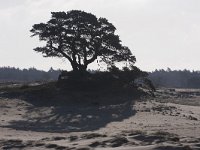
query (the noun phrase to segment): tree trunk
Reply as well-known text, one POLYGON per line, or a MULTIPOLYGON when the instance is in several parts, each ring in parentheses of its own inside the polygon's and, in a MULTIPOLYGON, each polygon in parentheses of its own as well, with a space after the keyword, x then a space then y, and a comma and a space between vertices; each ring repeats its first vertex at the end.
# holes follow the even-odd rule
POLYGON ((79 73, 83 72, 81 73, 88 72, 86 71, 87 69, 87 65, 79 65, 78 63, 72 62, 74 63, 71 63, 72 68, 74 72, 81 72, 79 73))
POLYGON ((78 65, 76 63, 72 62, 71 65, 74 72, 78 72, 79 68, 78 70, 78 65))
POLYGON ((82 72, 86 72, 87 68, 87 65, 79 65, 79 71, 82 72))

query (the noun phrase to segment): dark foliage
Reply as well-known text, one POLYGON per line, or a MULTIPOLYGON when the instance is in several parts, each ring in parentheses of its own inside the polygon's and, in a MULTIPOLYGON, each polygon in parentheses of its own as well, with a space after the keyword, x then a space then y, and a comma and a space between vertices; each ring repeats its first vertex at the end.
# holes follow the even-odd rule
MULTIPOLYGON (((58 85, 64 88, 66 88, 72 90, 94 91, 95 90, 109 90, 109 91, 113 90, 134 89, 138 88, 136 83, 135 82, 137 78, 143 79, 144 83, 144 84, 148 85, 151 81, 147 79, 148 73, 142 71, 138 68, 134 66, 131 67, 131 69, 127 68, 122 69, 124 70, 120 70, 116 67, 114 66, 110 68, 108 69, 110 70, 103 72, 99 72, 97 71, 92 73, 86 72, 84 74, 80 72, 76 72, 70 71, 72 72, 62 72, 60 76, 59 75, 58 85)), ((152 85, 152 87, 149 87, 149 89, 154 90, 152 85)))
POLYGON ((168 68, 167 70, 157 70, 149 74, 149 78, 153 83, 156 87, 163 87, 186 88, 200 88, 200 72, 198 71, 192 71, 186 70, 180 71, 182 70, 176 70, 172 71, 172 70, 168 68))
POLYGON ((0 70, 0 82, 25 82, 40 81, 44 81, 57 80, 58 77, 61 71, 59 70, 53 70, 51 67, 47 72, 35 69, 36 68, 22 69, 22 70, 18 68, 10 67, 1 67, 0 70))
POLYGON ((71 64, 74 71, 86 71, 88 65, 93 62, 97 59, 104 62, 108 65, 113 65, 117 62, 125 62, 132 65, 134 64, 136 60, 128 47, 122 45, 119 36, 115 34, 116 29, 107 19, 103 18, 98 18, 93 14, 82 11, 76 10, 65 12, 53 12, 50 20, 46 23, 41 23, 33 25, 31 32, 34 34, 31 36, 39 36, 39 40, 47 43, 44 47, 38 47, 33 50, 41 53, 46 57, 59 57, 67 59, 71 64))

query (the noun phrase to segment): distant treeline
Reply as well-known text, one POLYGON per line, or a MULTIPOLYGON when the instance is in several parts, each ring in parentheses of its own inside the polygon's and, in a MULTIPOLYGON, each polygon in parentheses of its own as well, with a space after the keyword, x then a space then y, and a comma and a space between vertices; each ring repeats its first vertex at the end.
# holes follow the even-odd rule
POLYGON ((59 70, 55 70, 51 68, 47 71, 38 70, 34 68, 25 69, 21 69, 12 67, 0 67, 0 82, 25 82, 40 81, 44 81, 57 80, 59 75, 61 71, 59 70))
MULTIPOLYGON (((153 83, 155 87, 179 88, 200 88, 200 71, 179 70, 172 70, 169 68, 166 70, 156 70, 150 73, 149 74, 149 78, 153 83)), ((52 68, 49 69, 49 71, 38 70, 34 68, 25 69, 21 69, 13 67, 0 67, 0 81, 1 83, 6 82, 25 82, 42 81, 46 81, 57 80, 62 70, 55 70, 52 68)), ((88 70, 90 72, 94 72, 96 71, 88 70)))
POLYGON ((196 71, 182 70, 173 70, 173 71, 169 68, 166 70, 162 70, 164 69, 158 70, 153 71, 155 72, 149 73, 149 77, 150 79, 153 83, 155 87, 161 87, 178 88, 200 88, 200 71, 196 71))

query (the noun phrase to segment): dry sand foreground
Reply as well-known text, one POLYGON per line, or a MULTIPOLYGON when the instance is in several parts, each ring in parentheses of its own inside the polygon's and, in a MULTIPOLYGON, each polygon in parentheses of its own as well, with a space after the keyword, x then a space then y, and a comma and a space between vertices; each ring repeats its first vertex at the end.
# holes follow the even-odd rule
POLYGON ((198 90, 169 90, 158 90, 154 99, 140 100, 123 104, 109 105, 84 105, 75 106, 71 105, 67 106, 37 106, 19 98, 12 98, 0 97, 0 149, 9 150, 16 150, 20 149, 27 150, 41 150, 45 149, 68 150, 73 150, 77 149, 82 150, 88 150, 92 149, 103 150, 159 150, 181 150, 200 149, 200 98, 198 90))

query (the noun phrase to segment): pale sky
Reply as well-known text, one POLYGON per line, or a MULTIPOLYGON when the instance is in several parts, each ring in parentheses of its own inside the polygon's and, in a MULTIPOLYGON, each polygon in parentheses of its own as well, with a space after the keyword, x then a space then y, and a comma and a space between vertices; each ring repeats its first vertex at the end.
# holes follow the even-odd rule
POLYGON ((122 44, 128 46, 136 57, 137 61, 135 65, 143 70, 150 71, 158 69, 170 67, 172 69, 181 69, 200 70, 200 0, 0 0, 0 66, 12 66, 22 68, 34 67, 38 69, 48 70, 51 66, 56 69, 70 69, 67 61, 53 58, 45 58, 39 53, 37 53, 32 49, 40 45, 41 45, 37 37, 33 38, 30 37, 30 30, 33 24, 49 21, 51 15, 50 12, 57 11, 82 10, 92 13, 98 17, 102 17, 107 18, 110 22, 114 24, 117 29, 117 34, 119 34, 122 41, 122 44))

